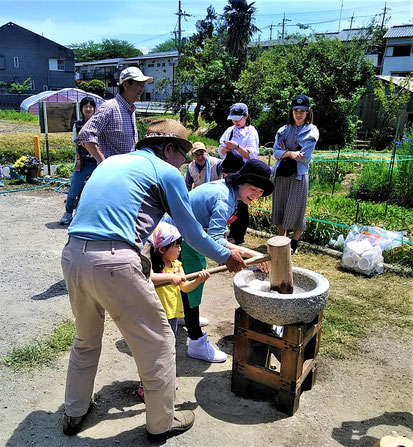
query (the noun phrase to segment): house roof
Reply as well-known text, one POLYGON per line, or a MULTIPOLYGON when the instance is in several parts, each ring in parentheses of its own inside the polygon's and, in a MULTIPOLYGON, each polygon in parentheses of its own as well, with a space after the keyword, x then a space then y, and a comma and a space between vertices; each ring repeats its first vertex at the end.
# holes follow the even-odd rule
POLYGON ((93 61, 77 62, 75 64, 76 67, 84 66, 89 65, 117 65, 118 62, 124 59, 122 58, 113 58, 111 59, 98 60, 93 61))
MULTIPOLYGON (((376 78, 387 82, 392 82, 396 85, 402 85, 406 82, 404 77, 391 76, 385 75, 376 75, 376 78)), ((405 85, 404 88, 409 90, 412 94, 413 92, 413 82, 409 81, 408 85, 405 85)))
POLYGON ((384 36, 384 38, 391 38, 408 37, 412 37, 413 35, 413 25, 397 25, 399 26, 394 26, 389 29, 384 36))
POLYGON ((10 28, 14 28, 19 29, 37 36, 43 39, 51 42, 54 44, 64 48, 73 53, 73 50, 64 45, 61 44, 45 37, 44 36, 27 29, 13 22, 8 22, 0 27, 0 29, 4 28, 5 29, 10 28))
POLYGON ((170 57, 177 57, 178 55, 178 51, 174 50, 172 51, 160 52, 147 54, 128 58, 125 58, 124 61, 136 60, 147 59, 163 58, 170 57))
MULTIPOLYGON (((354 38, 359 38, 364 36, 368 34, 368 28, 355 28, 353 29, 345 29, 339 32, 335 32, 317 33, 316 36, 330 38, 328 39, 333 39, 337 38, 341 41, 350 41, 354 38)), ((277 45, 284 44, 290 44, 296 42, 296 39, 292 38, 285 39, 276 39, 257 42, 252 42, 248 45, 251 46, 260 45, 264 47, 277 45)))

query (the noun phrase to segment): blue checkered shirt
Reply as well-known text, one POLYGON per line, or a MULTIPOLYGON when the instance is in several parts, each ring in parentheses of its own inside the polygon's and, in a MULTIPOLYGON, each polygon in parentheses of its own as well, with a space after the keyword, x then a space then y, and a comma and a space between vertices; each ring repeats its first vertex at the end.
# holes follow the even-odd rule
POLYGON ((130 105, 119 93, 116 97, 103 103, 98 109, 96 113, 88 120, 79 133, 77 141, 96 143, 106 159, 107 158, 117 154, 128 153, 134 150, 136 142, 138 141, 138 135, 135 118, 135 107, 130 105))

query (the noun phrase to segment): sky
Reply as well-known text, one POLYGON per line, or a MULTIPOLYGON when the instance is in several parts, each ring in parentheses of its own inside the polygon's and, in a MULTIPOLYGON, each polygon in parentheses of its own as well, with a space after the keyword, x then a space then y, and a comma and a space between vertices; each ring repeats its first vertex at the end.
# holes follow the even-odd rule
MULTIPOLYGON (((0 0, 0 26, 9 22, 13 22, 21 26, 63 45, 68 45, 92 40, 98 42, 106 38, 126 40, 146 53, 157 45, 172 37, 174 32, 178 27, 178 0, 73 0, 69 1, 61 0, 0 0)), ((375 15, 381 24, 384 7, 386 10, 387 26, 413 24, 413 2, 409 0, 381 1, 375 0, 255 0, 255 24, 262 31, 253 36, 253 40, 266 40, 280 37, 282 28, 281 24, 285 15, 285 32, 290 33, 298 31, 297 23, 308 24, 315 32, 332 32, 349 28, 352 19, 352 28, 366 26, 375 15)), ((196 31, 195 25, 197 21, 205 18, 208 6, 212 5, 218 14, 222 13, 227 0, 181 0, 181 10, 190 16, 182 20, 182 37, 188 37, 196 31)))

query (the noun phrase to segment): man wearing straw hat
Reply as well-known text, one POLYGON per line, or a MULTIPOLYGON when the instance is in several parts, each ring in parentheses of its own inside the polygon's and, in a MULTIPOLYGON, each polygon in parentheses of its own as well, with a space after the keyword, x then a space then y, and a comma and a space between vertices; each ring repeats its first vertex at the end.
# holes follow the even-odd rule
POLYGON ((151 263, 140 251, 165 212, 170 214, 183 237, 195 249, 220 263, 225 263, 230 271, 238 271, 246 266, 239 251, 223 247, 208 236, 194 217, 183 178, 178 170, 192 146, 188 139, 185 127, 173 120, 158 120, 149 125, 146 137, 137 144, 137 151, 110 157, 98 165, 83 191, 77 212, 68 230, 69 240, 62 253, 62 267, 76 323, 76 334, 70 356, 67 376, 63 430, 69 436, 79 432, 88 411, 101 349, 105 310, 110 314, 126 341, 134 357, 144 387, 146 408, 146 429, 151 440, 160 441, 191 428, 195 416, 190 410, 174 411, 175 381, 175 338, 150 278, 151 263))

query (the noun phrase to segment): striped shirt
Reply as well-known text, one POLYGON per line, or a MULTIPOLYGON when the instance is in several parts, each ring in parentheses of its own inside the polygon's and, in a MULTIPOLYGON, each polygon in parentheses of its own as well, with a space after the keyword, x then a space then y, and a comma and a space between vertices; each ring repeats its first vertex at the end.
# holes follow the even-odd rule
POLYGON ((107 158, 113 155, 127 153, 133 151, 138 140, 138 135, 135 118, 135 107, 130 105, 119 93, 116 97, 103 103, 92 117, 88 120, 79 133, 77 142, 89 142, 97 144, 103 155, 107 158))

